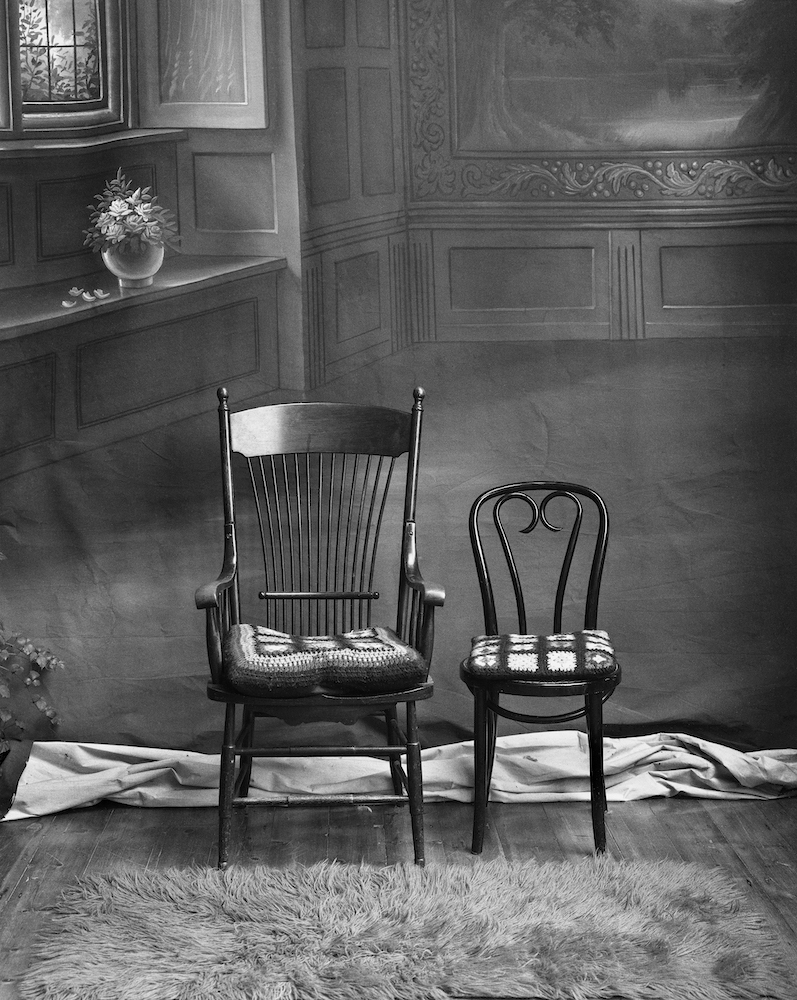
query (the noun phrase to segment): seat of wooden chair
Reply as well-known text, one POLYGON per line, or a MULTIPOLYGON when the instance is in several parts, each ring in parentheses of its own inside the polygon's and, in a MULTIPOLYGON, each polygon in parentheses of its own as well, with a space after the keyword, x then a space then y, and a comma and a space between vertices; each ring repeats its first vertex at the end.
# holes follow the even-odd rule
POLYGON ((477 854, 483 850, 490 785, 496 745, 498 717, 531 724, 553 724, 585 718, 588 734, 592 820, 596 852, 606 851, 605 814, 607 807, 603 766, 603 704, 620 682, 621 672, 609 634, 597 628, 597 610, 609 530, 608 512, 601 496, 587 486, 553 481, 526 481, 494 487, 477 497, 470 510, 469 531, 484 613, 485 631, 472 639, 470 655, 462 661, 459 674, 474 696, 474 815, 472 851, 477 854), (528 559, 521 558, 520 543, 535 532, 563 533, 563 551, 559 565, 550 558, 537 576, 528 572, 528 559), (541 714, 511 709, 500 702, 503 695, 524 698, 566 698, 577 696, 582 703, 568 712, 541 714), (529 597, 533 593, 535 606, 553 605, 553 632, 533 633, 528 630, 529 597), (565 603, 583 607, 583 628, 568 632, 561 631, 565 603), (590 550, 578 563, 587 582, 580 592, 570 589, 580 541, 590 550), (592 511, 593 542, 585 542, 583 536, 585 506, 592 511), (546 599, 540 585, 542 577, 554 584, 553 600, 546 599), (501 633, 498 623, 509 618, 515 630, 501 633), (570 512, 569 529, 558 521, 570 512), (558 502, 556 521, 552 519, 551 508, 558 502))
POLYGON ((224 564, 218 579, 196 590, 196 606, 205 610, 210 672, 208 698, 225 704, 225 728, 220 764, 219 819, 219 868, 228 864, 234 806, 384 803, 409 804, 416 863, 424 863, 422 782, 416 704, 434 693, 429 673, 432 652, 434 610, 444 602, 443 588, 423 581, 418 562, 415 517, 424 391, 416 388, 411 411, 338 403, 274 404, 231 412, 226 388, 218 389, 224 521, 224 564), (370 756, 387 758, 392 790, 383 793, 309 794, 259 797, 249 793, 253 758, 284 757, 370 756), (269 745, 255 740, 259 719, 280 719, 293 725, 331 721, 350 723, 372 714, 384 715, 387 741, 376 745, 269 745), (402 515, 394 533, 393 585, 397 594, 391 626, 372 622, 372 609, 381 596, 375 585, 380 539, 393 486, 402 485, 393 471, 403 455, 407 456, 400 497, 402 515), (406 708, 406 728, 399 725, 397 705, 406 708), (257 551, 257 571, 251 570, 251 541, 257 551))

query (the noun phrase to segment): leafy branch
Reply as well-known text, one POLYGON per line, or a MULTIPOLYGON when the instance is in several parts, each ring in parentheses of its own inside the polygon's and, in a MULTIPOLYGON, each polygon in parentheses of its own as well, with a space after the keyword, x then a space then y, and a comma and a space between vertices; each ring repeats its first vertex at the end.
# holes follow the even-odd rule
POLYGON ((31 704, 49 720, 52 726, 56 726, 59 721, 56 711, 41 694, 42 675, 46 672, 64 668, 64 663, 48 649, 36 646, 32 641, 23 635, 9 630, 0 621, 0 739, 21 738, 26 728, 26 723, 20 716, 20 699, 28 698, 31 704), (9 701, 9 707, 4 706, 3 701, 9 701))

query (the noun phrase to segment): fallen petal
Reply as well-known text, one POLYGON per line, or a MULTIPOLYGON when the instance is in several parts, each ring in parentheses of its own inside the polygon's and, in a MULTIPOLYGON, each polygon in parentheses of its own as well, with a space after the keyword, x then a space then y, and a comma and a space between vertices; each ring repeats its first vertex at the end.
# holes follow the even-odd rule
POLYGON ((75 300, 62 300, 61 305, 64 307, 69 308, 73 307, 77 304, 75 300))

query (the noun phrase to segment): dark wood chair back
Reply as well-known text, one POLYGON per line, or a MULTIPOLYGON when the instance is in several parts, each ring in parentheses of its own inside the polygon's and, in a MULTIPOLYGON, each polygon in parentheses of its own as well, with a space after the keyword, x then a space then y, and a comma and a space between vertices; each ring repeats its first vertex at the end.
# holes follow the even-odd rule
MULTIPOLYGON (((295 634, 331 634, 371 625, 373 603, 379 599, 375 578, 379 544, 395 482, 397 461, 407 455, 401 518, 401 545, 412 545, 414 534, 423 392, 416 389, 411 413, 381 407, 336 403, 293 403, 264 406, 230 413, 225 390, 219 390, 225 520, 237 559, 243 556, 239 510, 247 493, 249 525, 259 551, 258 582, 250 572, 239 578, 239 587, 251 583, 262 603, 261 624, 295 634)), ((421 639, 417 600, 409 594, 397 554, 393 564, 399 593, 396 633, 416 647, 421 639)), ((240 588, 232 621, 240 620, 240 588)))
POLYGON ((606 506, 599 494, 588 487, 557 481, 527 481, 498 486, 483 493, 474 502, 470 511, 469 530, 482 601, 486 634, 514 633, 561 633, 564 629, 596 629, 600 587, 608 543, 609 521, 606 506))

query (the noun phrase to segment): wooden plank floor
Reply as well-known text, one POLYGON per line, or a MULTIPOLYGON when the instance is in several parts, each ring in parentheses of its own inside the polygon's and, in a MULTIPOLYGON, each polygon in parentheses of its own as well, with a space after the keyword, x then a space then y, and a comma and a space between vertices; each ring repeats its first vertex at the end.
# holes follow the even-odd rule
MULTIPOLYGON (((17 1000, 13 980, 27 968, 36 950, 36 935, 63 888, 77 876, 132 865, 148 868, 215 864, 216 812, 212 809, 146 809, 103 804, 39 819, 0 824, 0 1000, 17 1000)), ((797 797, 770 801, 730 801, 678 798, 612 804, 608 819, 609 854, 619 859, 674 859, 720 866, 748 886, 749 894, 780 935, 787 953, 797 955, 797 797)), ((413 860, 408 813, 401 808, 353 808, 251 809, 237 814, 234 862, 246 865, 263 863, 285 867, 325 859, 382 865, 413 860)), ((483 858, 576 860, 591 854, 592 844, 588 805, 581 803, 535 805, 491 805, 483 858)), ((447 802, 426 806, 427 859, 431 863, 468 866, 480 862, 469 853, 471 806, 447 802)), ((797 984, 797 963, 791 968, 797 984)))

